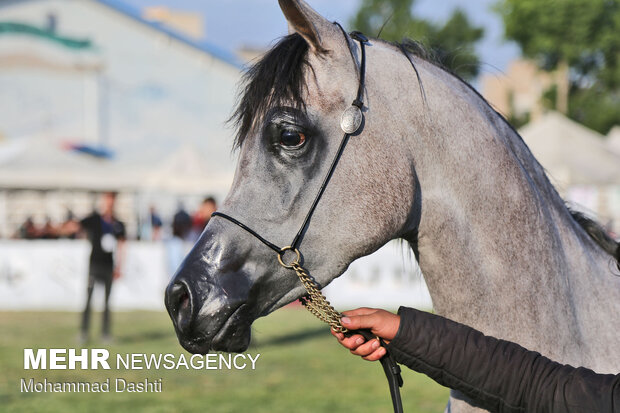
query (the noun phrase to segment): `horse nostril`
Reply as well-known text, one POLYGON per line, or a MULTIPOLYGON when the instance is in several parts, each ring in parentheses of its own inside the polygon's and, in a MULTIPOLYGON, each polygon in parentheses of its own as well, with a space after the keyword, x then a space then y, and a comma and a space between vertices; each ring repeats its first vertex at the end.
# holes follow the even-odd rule
POLYGON ((169 286, 166 292, 166 306, 171 317, 179 331, 183 332, 188 329, 192 319, 192 304, 191 295, 188 286, 184 283, 178 282, 169 286))
POLYGON ((179 308, 181 312, 182 311, 188 307, 190 303, 189 300, 189 294, 186 292, 188 291, 183 291, 179 298, 179 302, 180 304, 179 308))

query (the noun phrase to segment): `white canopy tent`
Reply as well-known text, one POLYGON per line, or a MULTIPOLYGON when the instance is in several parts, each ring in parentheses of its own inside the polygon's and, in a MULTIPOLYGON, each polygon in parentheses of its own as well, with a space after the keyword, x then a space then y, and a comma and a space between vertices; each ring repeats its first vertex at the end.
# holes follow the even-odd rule
POLYGON ((619 155, 620 155, 620 126, 617 125, 612 128, 609 132, 607 136, 607 145, 610 149, 613 152, 619 155))
POLYGON ((117 190, 117 191, 138 189, 143 174, 140 170, 121 165, 112 159, 101 159, 88 155, 74 152, 65 148, 59 143, 44 137, 37 136, 7 143, 0 145, 0 187, 8 189, 29 189, 40 190, 63 189, 82 189, 90 191, 117 190))
POLYGON ((189 141, 180 146, 165 159, 161 162, 160 166, 152 170, 145 178, 143 182, 143 187, 152 190, 161 190, 173 193, 194 194, 203 194, 208 193, 223 196, 227 191, 232 181, 232 175, 224 171, 209 167, 209 155, 189 141))
POLYGON ((208 194, 222 200, 232 181, 232 173, 218 167, 221 160, 210 159, 216 156, 188 142, 181 144, 171 154, 156 162, 137 162, 139 154, 121 154, 110 159, 99 158, 63 147, 62 143, 48 137, 37 136, 0 143, 0 221, 3 227, 2 236, 11 236, 27 216, 34 216, 40 222, 47 216, 59 223, 70 209, 79 216, 89 212, 96 200, 95 193, 110 190, 121 192, 118 215, 127 223, 131 235, 141 233, 140 223, 149 222, 148 212, 150 205, 156 205, 163 217, 171 217, 181 203, 191 210, 208 194))
POLYGON ((537 159, 546 170, 549 177, 560 193, 574 208, 594 217, 611 231, 620 233, 620 153, 614 151, 608 138, 577 123, 556 112, 552 112, 545 115, 540 119, 527 125, 520 130, 521 135, 537 159))
POLYGON ((543 166, 554 183, 562 189, 572 185, 609 185, 620 184, 620 154, 613 153, 606 143, 604 136, 577 123, 556 112, 550 112, 539 119, 521 128, 519 132, 534 155, 543 166))
POLYGON ((143 191, 154 192, 161 191, 174 194, 197 194, 211 193, 224 194, 232 181, 232 176, 227 170, 214 174, 213 168, 209 167, 209 156, 201 149, 189 142, 182 144, 156 166, 151 164, 139 164, 133 165, 126 161, 113 159, 102 159, 65 148, 62 144, 44 137, 32 137, 0 144, 0 188, 45 190, 52 189, 81 189, 91 191, 113 190, 139 192, 143 191))

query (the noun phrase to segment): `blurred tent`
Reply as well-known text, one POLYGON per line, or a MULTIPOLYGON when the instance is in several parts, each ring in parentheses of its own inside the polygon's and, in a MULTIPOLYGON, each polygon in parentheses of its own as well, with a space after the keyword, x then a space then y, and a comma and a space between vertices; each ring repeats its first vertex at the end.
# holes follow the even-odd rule
POLYGON ((617 125, 612 128, 609 132, 607 136, 607 145, 610 149, 613 152, 619 155, 620 155, 620 126, 617 125))
POLYGON ((205 182, 209 182, 209 188, 224 192, 230 184, 230 174, 225 171, 218 175, 208 165, 214 163, 205 151, 189 142, 183 143, 155 168, 150 164, 131 163, 115 158, 96 157, 82 151, 75 151, 71 145, 60 144, 45 137, 39 136, 11 142, 0 142, 0 188, 14 188, 38 190, 83 190, 95 192, 109 190, 135 192, 146 192, 161 191, 175 194, 204 194, 205 182))
POLYGON ((202 194, 205 189, 205 182, 209 182, 211 187, 223 191, 229 187, 231 179, 229 174, 225 173, 218 173, 207 166, 209 155, 191 142, 187 142, 183 144, 160 163, 159 167, 151 171, 145 176, 144 187, 153 190, 161 190, 173 192, 202 194))
POLYGON ((91 191, 103 191, 107 190, 128 191, 136 190, 140 185, 142 173, 138 170, 120 166, 112 159, 98 158, 82 153, 74 151, 45 137, 38 136, 29 138, 23 138, 18 141, 0 144, 0 188, 17 188, 38 190, 73 189, 81 189, 91 191))
MULTIPOLYGON (((205 192, 221 196, 229 188, 231 177, 227 170, 214 171, 213 165, 217 163, 212 154, 188 142, 182 144, 167 157, 153 165, 147 162, 129 162, 140 155, 134 154, 111 158, 97 157, 43 136, 0 142, 0 215, 6 223, 11 216, 14 222, 20 223, 34 211, 57 217, 58 222, 69 209, 81 216, 91 209, 96 201, 96 192, 112 190, 122 193, 117 212, 128 223, 133 234, 140 234, 139 222, 145 222, 148 218, 144 213, 152 203, 158 205, 160 210, 173 211, 180 201, 193 200, 197 203, 205 196, 205 192)), ((10 236, 15 229, 11 229, 3 235, 10 236)))
POLYGON ((520 129, 520 134, 534 155, 545 169, 551 181, 563 197, 572 207, 598 219, 611 232, 620 234, 620 153, 613 150, 618 139, 612 136, 608 138, 577 123, 556 112, 550 112, 520 129))
POLYGON ((519 131, 524 140, 540 163, 544 166, 553 182, 561 187, 575 185, 605 185, 620 184, 620 155, 614 153, 606 143, 604 136, 577 123, 557 112, 549 112, 538 120, 528 124, 519 131))

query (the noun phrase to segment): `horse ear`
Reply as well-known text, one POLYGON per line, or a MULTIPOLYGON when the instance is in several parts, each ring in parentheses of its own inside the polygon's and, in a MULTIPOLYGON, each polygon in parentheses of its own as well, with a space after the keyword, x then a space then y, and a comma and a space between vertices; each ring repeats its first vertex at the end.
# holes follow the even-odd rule
POLYGON ((327 51, 327 47, 328 39, 334 31, 333 24, 319 14, 302 0, 278 0, 281 9, 288 22, 289 33, 298 33, 307 41, 313 51, 317 53, 323 53, 327 51))

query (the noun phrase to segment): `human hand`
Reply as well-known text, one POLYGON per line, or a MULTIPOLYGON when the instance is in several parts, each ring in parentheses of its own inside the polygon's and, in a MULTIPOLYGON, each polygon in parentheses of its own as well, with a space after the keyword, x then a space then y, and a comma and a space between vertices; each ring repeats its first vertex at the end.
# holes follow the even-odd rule
POLYGON ((113 270, 113 280, 119 280, 117 279, 121 278, 122 274, 119 267, 115 267, 113 270))
MULTIPOLYGON (((368 329, 375 335, 381 338, 388 343, 393 339, 398 331, 400 323, 400 316, 381 309, 365 308, 361 308, 353 310, 342 312, 346 316, 341 319, 342 325, 349 330, 368 329)), ((360 356, 366 360, 371 361, 375 361, 384 356, 386 352, 385 348, 381 347, 378 339, 366 341, 361 335, 357 334, 347 338, 343 333, 337 333, 332 330, 332 335, 334 335, 342 345, 350 350, 352 354, 360 356)))

